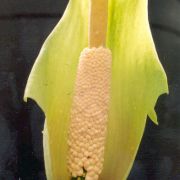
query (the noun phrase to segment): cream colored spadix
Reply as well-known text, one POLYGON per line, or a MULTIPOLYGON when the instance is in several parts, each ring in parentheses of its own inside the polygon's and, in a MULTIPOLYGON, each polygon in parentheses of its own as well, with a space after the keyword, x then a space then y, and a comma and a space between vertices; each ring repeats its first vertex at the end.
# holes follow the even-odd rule
POLYGON ((110 94, 111 68, 111 63, 112 59, 110 50, 101 47, 99 48, 91 48, 93 49, 86 48, 81 54, 80 60, 77 72, 77 77, 75 85, 75 90, 73 98, 73 103, 71 111, 71 121, 70 125, 68 143, 69 147, 68 164, 69 169, 73 177, 83 176, 85 169, 86 173, 86 180, 98 180, 99 175, 102 171, 104 159, 104 148, 106 136, 110 94))
MULTIPOLYGON (((108 23, 108 29, 106 47, 110 49, 112 53, 112 73, 110 98, 110 104, 108 114, 107 134, 105 148, 103 167, 101 174, 99 176, 99 180, 122 180, 126 179, 130 171, 143 134, 147 115, 149 115, 155 123, 157 123, 154 108, 156 102, 159 95, 168 91, 167 84, 167 79, 163 69, 159 61, 152 38, 148 21, 147 4, 147 0, 109 0, 108 12, 109 16, 108 23)), ((68 170, 68 145, 67 141, 70 124, 70 116, 75 84, 76 75, 80 54, 83 49, 88 46, 88 23, 89 5, 88 0, 70 0, 64 16, 47 39, 42 48, 29 77, 25 92, 25 99, 28 97, 33 98, 38 103, 45 113, 46 119, 44 134, 44 144, 46 171, 48 180, 68 180, 72 177, 68 170)))

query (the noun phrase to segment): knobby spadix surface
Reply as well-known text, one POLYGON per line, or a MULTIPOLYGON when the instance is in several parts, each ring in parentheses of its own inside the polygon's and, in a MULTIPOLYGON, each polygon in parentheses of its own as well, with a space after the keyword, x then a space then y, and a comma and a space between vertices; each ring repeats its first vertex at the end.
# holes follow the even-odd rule
MULTIPOLYGON (((112 71, 111 96, 105 152, 104 167, 99 179, 104 180, 115 179, 113 180, 125 179, 128 175, 137 151, 144 130, 147 114, 157 124, 157 120, 154 108, 155 104, 159 95, 168 91, 166 76, 157 56, 150 31, 148 20, 147 7, 147 0, 109 0, 109 14, 108 25, 107 46, 112 52, 112 71)), ((73 90, 79 57, 81 52, 88 45, 88 21, 89 5, 88 0, 70 0, 69 4, 63 17, 45 42, 35 63, 29 77, 25 92, 25 99, 29 97, 35 100, 45 112, 46 118, 44 133, 44 145, 46 169, 48 179, 53 180, 66 180, 70 179, 70 175, 67 169, 67 138, 69 123, 69 119, 73 95, 73 90)))

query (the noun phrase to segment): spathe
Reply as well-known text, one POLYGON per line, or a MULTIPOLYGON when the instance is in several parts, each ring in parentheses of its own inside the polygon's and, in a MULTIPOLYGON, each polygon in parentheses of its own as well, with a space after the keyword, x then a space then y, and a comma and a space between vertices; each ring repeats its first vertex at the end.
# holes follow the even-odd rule
MULTIPOLYGON (((152 38, 148 21, 147 4, 147 0, 109 0, 109 13, 107 43, 107 47, 111 49, 113 58, 112 71, 111 104, 109 114, 108 132, 105 150, 105 159, 103 171, 99 180, 114 180, 125 179, 128 175, 132 165, 142 137, 146 120, 148 114, 156 124, 157 120, 154 108, 155 104, 159 95, 168 92, 167 79, 164 71, 159 61, 152 38)), ((81 52, 88 45, 88 0, 70 0, 70 1, 63 17, 45 42, 30 74, 24 95, 25 101, 28 97, 35 100, 43 110, 46 116, 46 120, 44 134, 44 145, 46 168, 48 179, 53 180, 66 180, 70 179, 70 175, 67 170, 67 135, 72 97, 79 56, 81 52)))

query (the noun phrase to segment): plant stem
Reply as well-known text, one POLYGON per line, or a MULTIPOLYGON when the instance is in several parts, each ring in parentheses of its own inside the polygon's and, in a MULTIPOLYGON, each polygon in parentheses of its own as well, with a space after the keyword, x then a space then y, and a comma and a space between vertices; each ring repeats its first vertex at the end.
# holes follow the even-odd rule
POLYGON ((106 42, 107 23, 108 19, 108 0, 90 0, 90 15, 89 22, 90 20, 89 27, 89 47, 94 47, 105 46, 106 42))

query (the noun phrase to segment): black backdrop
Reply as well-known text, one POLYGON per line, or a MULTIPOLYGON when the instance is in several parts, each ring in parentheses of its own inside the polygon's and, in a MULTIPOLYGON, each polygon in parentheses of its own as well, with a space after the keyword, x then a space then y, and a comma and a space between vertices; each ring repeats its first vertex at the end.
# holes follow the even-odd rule
MULTIPOLYGON (((43 42, 58 21, 62 14, 68 0, 0 0, 0 180, 14 180, 18 179, 25 180, 45 180, 43 160, 42 137, 42 132, 44 120, 44 115, 34 102, 31 101, 25 104, 22 99, 24 90, 28 75, 43 42)), ((148 121, 140 148, 130 175, 128 180, 180 180, 180 0, 149 0, 149 16, 154 39, 161 61, 167 73, 169 82, 170 94, 169 96, 164 95, 160 97, 156 108, 159 119, 159 126, 155 126, 151 121, 148 121)))

